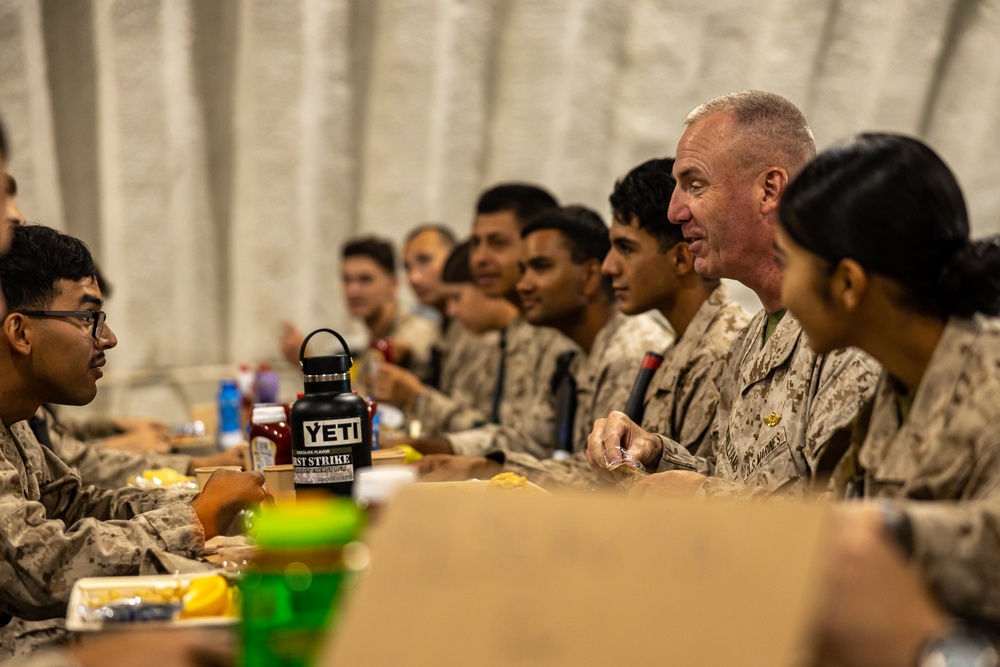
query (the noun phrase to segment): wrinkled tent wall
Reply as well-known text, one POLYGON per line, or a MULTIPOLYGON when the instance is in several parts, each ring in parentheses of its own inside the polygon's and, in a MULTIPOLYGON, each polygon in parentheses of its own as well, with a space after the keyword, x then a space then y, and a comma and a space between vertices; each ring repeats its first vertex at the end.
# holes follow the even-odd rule
POLYGON ((686 112, 710 96, 748 87, 767 88, 791 98, 807 113, 821 147, 864 128, 912 133, 932 143, 957 171, 968 195, 977 235, 1000 229, 1000 0, 773 1, 751 6, 741 0, 108 0, 0 0, 0 106, 15 143, 10 169, 21 180, 21 205, 30 219, 65 229, 90 243, 115 287, 110 321, 120 338, 97 410, 158 411, 163 389, 115 394, 114 387, 172 381, 171 400, 190 400, 192 377, 208 386, 235 361, 275 359, 278 323, 287 317, 306 327, 328 324, 357 331, 344 317, 337 266, 339 244, 354 233, 374 232, 399 240, 417 221, 440 220, 465 234, 477 190, 494 181, 513 178, 544 181, 565 201, 589 204, 604 212, 612 180, 642 159, 672 153, 686 112))

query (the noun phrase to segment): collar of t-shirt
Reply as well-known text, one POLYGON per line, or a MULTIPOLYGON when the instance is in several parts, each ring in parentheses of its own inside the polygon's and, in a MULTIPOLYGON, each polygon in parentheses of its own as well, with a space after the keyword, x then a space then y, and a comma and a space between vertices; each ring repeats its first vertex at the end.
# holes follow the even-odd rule
POLYGON ((787 311, 787 309, 783 308, 773 313, 769 312, 767 314, 767 320, 764 332, 764 343, 766 343, 777 327, 783 317, 787 311))

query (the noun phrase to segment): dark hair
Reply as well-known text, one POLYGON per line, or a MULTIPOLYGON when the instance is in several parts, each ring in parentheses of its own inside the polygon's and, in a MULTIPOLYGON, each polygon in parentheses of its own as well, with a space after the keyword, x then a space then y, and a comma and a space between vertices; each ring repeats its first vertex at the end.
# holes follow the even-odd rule
POLYGON ((454 247, 457 241, 455 234, 450 228, 441 223, 423 223, 418 225, 409 231, 405 239, 405 244, 409 244, 412 240, 422 233, 430 231, 436 232, 443 244, 449 247, 454 247))
POLYGON ((939 317, 954 315, 967 317, 978 311, 993 315, 1000 311, 1000 236, 977 242, 971 242, 966 204, 957 180, 935 151, 914 138, 894 134, 866 133, 821 153, 787 188, 779 207, 781 225, 795 243, 832 264, 851 257, 869 271, 895 281, 904 291, 904 304, 920 312, 939 317))
POLYGON ((445 263, 442 273, 442 282, 446 284, 452 284, 475 283, 471 270, 470 263, 470 256, 471 242, 466 241, 457 245, 452 251, 445 263))
POLYGON ((476 208, 477 214, 486 214, 504 211, 511 211, 517 219, 520 227, 547 210, 558 207, 558 203, 554 196, 540 186, 524 183, 505 183, 493 187, 485 191, 480 195, 476 208))
POLYGON ((387 272, 394 275, 396 271, 396 261, 395 252, 392 245, 389 241, 372 236, 351 239, 343 245, 342 254, 343 259, 355 256, 364 256, 370 258, 387 272))
POLYGON ((662 253, 684 240, 680 225, 671 224, 666 215, 676 182, 672 174, 674 158, 660 158, 649 160, 632 169, 622 178, 616 181, 614 189, 609 198, 613 216, 624 224, 632 224, 632 218, 636 219, 639 228, 644 230, 658 240, 658 250, 662 253))
POLYGON ((12 241, 9 251, 0 258, 0 284, 9 311, 21 309, 43 309, 49 306, 58 295, 58 281, 63 280, 78 281, 95 275, 95 265, 90 250, 83 241, 48 227, 37 225, 12 227, 12 241))
POLYGON ((6 193, 8 197, 16 197, 18 188, 17 187, 17 183, 13 176, 8 173, 5 174, 6 178, 5 189, 6 187, 6 193))
MULTIPOLYGON (((569 249, 572 261, 576 264, 581 264, 589 260, 603 261, 611 248, 608 227, 596 211, 581 205, 572 205, 545 212, 523 226, 520 237, 525 238, 531 234, 543 230, 555 230, 561 233, 569 249)), ((602 284, 609 295, 613 293, 610 277, 602 276, 602 284)))

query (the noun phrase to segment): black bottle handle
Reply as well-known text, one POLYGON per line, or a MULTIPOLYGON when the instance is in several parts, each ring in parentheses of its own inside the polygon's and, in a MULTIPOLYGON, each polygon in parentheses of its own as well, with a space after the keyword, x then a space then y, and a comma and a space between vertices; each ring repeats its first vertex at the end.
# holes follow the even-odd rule
POLYGON ((335 336, 342 345, 348 357, 352 356, 348 345, 344 338, 336 331, 328 328, 322 328, 313 331, 306 336, 301 346, 299 355, 300 363, 304 361, 304 356, 309 340, 316 334, 322 332, 326 332, 335 336))

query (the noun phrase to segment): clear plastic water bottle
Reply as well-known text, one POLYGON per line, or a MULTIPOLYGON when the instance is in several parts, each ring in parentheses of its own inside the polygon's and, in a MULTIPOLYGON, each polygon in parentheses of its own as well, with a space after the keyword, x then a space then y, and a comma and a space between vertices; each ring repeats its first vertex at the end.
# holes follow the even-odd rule
POLYGON ((221 382, 217 399, 219 412, 218 431, 218 441, 221 449, 229 449, 240 444, 244 441, 244 435, 241 426, 241 404, 242 398, 236 380, 228 379, 221 382))

